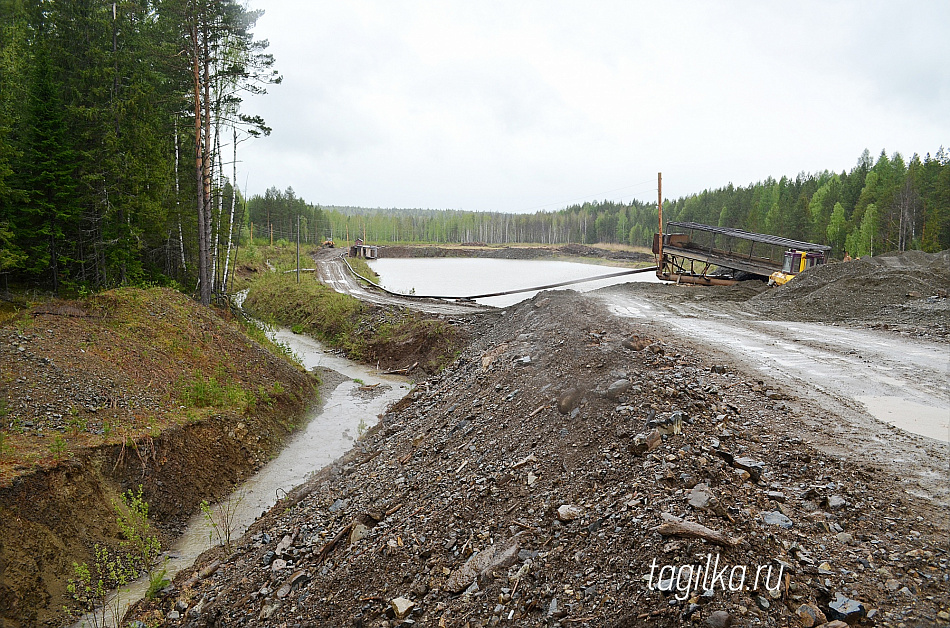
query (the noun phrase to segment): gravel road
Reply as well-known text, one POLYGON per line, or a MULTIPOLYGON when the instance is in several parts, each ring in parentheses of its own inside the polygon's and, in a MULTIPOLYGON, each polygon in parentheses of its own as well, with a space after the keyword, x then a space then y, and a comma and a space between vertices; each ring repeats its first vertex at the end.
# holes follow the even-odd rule
POLYGON ((447 315, 461 315, 489 311, 491 307, 472 303, 452 302, 440 300, 397 296, 367 286, 353 277, 340 255, 340 251, 335 249, 322 250, 315 259, 318 276, 321 281, 338 292, 352 296, 363 301, 379 305, 404 307, 432 314, 447 315))
POLYGON ((855 460, 882 464, 904 480, 912 493, 946 504, 950 503, 947 472, 950 451, 950 348, 947 344, 869 328, 822 323, 768 320, 739 302, 694 300, 695 289, 680 288, 679 294, 671 294, 669 286, 637 286, 614 287, 594 293, 614 315, 653 325, 659 335, 692 345, 697 350, 721 358, 783 390, 794 402, 803 421, 813 429, 812 443, 828 452, 855 460))

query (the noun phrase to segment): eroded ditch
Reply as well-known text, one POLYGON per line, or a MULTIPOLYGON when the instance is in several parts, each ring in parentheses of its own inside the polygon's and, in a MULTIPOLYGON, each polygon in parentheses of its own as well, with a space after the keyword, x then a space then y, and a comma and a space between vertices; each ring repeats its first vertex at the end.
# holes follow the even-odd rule
MULTIPOLYGON (((407 394, 410 385, 405 377, 381 374, 370 367, 359 364, 326 350, 322 344, 308 336, 295 334, 288 329, 268 329, 270 339, 291 349, 308 370, 323 370, 325 380, 342 380, 332 386, 321 406, 307 419, 304 427, 291 438, 277 456, 254 475, 241 484, 229 495, 209 507, 209 511, 195 513, 182 533, 166 551, 167 561, 162 564, 170 581, 181 571, 190 568, 202 553, 228 539, 235 541, 264 513, 312 474, 328 465, 348 451, 359 436, 374 425, 387 407, 407 394)), ((149 585, 148 578, 144 577, 119 592, 120 615, 145 596, 149 585)), ((105 612, 104 624, 101 609, 97 621, 89 614, 73 625, 77 628, 90 625, 116 626, 114 613, 105 612)), ((245 429, 240 423, 234 430, 245 429)))

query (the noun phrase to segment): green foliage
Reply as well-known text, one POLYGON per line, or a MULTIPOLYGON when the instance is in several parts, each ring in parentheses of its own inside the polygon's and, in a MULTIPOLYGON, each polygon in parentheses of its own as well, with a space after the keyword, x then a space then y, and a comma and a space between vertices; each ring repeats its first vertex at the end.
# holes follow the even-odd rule
POLYGON ((205 408, 212 407, 222 409, 230 409, 244 413, 254 401, 253 396, 246 391, 238 384, 228 381, 227 375, 223 371, 219 370, 216 376, 204 376, 198 373, 194 374, 191 380, 184 382, 181 387, 180 398, 183 405, 194 408, 205 408))
MULTIPOLYGON (((94 560, 92 565, 73 563, 73 577, 67 581, 67 593, 83 612, 87 613, 94 628, 118 625, 121 619, 121 588, 134 581, 138 574, 127 558, 110 552, 105 546, 97 543, 94 547, 94 560), (114 597, 110 594, 116 589, 114 597)), ((72 609, 66 608, 68 614, 73 615, 72 609)))
POLYGON ((297 284, 292 277, 271 273, 253 282, 244 304, 246 309, 256 317, 286 326, 297 325, 306 333, 311 334, 327 344, 344 350, 350 358, 375 364, 381 356, 403 353, 411 345, 425 347, 431 360, 424 367, 431 370, 454 358, 458 336, 453 327, 443 321, 427 319, 415 314, 405 313, 392 322, 379 322, 354 298, 337 293, 328 287, 310 278, 297 284))
POLYGON ((236 525, 236 516, 240 505, 247 495, 244 491, 233 493, 213 507, 204 499, 199 505, 208 526, 210 543, 216 543, 224 547, 229 554, 232 550, 232 542, 238 531, 236 525))
POLYGON ((50 451, 56 459, 61 459, 66 454, 68 447, 66 440, 62 435, 55 434, 49 448, 50 451))
MULTIPOLYGON (((148 594, 154 595, 168 584, 166 568, 154 570, 160 547, 159 541, 150 532, 148 521, 148 505, 143 496, 143 490, 140 485, 137 492, 130 490, 123 494, 121 504, 112 503, 117 516, 116 521, 123 538, 119 545, 118 551, 112 552, 102 544, 95 544, 93 565, 73 563, 73 578, 68 579, 67 592, 82 612, 87 613, 94 626, 120 625, 122 610, 122 588, 135 580, 144 572, 149 578, 148 594)), ((66 609, 69 614, 73 614, 73 609, 66 609)))
POLYGON ((310 333, 327 342, 340 344, 355 330, 363 307, 356 299, 338 293, 309 277, 297 284, 293 276, 270 274, 253 283, 244 304, 245 308, 255 316, 287 326, 299 325, 303 331, 310 333))
POLYGON ((152 575, 152 570, 160 551, 160 544, 157 538, 150 534, 148 518, 148 505, 143 496, 143 489, 140 484, 136 493, 129 489, 122 497, 123 505, 113 505, 117 513, 117 524, 124 538, 121 547, 130 558, 131 563, 138 571, 152 575))
MULTIPOLYGON (((883 151, 875 161, 866 150, 851 171, 837 173, 828 171, 766 180, 743 187, 727 186, 664 202, 664 218, 744 229, 832 245, 836 255, 843 255, 848 235, 861 242, 860 227, 869 204, 877 207, 874 253, 920 247, 933 251, 950 247, 950 159, 942 147, 934 157, 914 155, 908 162, 897 152, 889 157, 883 151), (832 215, 839 204, 841 209, 832 227, 832 215)), ((359 235, 374 243, 457 243, 478 242, 490 244, 535 243, 600 243, 650 246, 658 221, 656 204, 634 200, 624 203, 607 200, 574 205, 559 211, 527 214, 423 210, 383 210, 348 207, 321 207, 307 204, 289 189, 284 193, 272 188, 264 195, 248 200, 259 236, 272 224, 276 237, 293 237, 296 215, 306 216, 309 232, 301 228, 302 237, 313 243, 332 233, 339 245, 359 235)))
POLYGON ((149 584, 145 596, 149 599, 156 599, 162 590, 169 585, 171 581, 166 577, 168 573, 167 568, 163 567, 155 571, 149 576, 149 584))
MULTIPOLYGON (((197 247, 195 210, 201 186, 197 185, 195 163, 183 156, 193 154, 196 136, 187 119, 194 114, 192 61, 199 62, 201 84, 210 86, 201 119, 214 134, 234 129, 249 137, 268 133, 262 119, 241 113, 239 92, 263 93, 265 84, 280 82, 264 42, 254 42, 250 32, 260 14, 233 0, 207 3, 159 2, 0 2, 0 273, 11 272, 15 280, 61 289, 82 286, 100 289, 151 281, 166 282, 159 275, 174 275, 190 286, 197 247), (208 28, 198 28, 200 43, 194 47, 190 34, 199 21, 208 28)), ((236 193, 221 171, 210 182, 209 218, 226 226, 236 193)), ((218 229, 211 250, 219 251, 219 270, 229 249, 230 229, 218 229)), ((202 164, 217 162, 218 141, 202 148, 209 157, 202 164)), ((199 88, 199 101, 205 101, 205 91, 199 88)))
POLYGON ((10 227, 10 222, 0 222, 0 273, 5 273, 22 267, 24 263, 27 259, 27 255, 15 244, 14 234, 10 227))
POLYGON ((347 262, 353 270, 355 272, 375 284, 379 285, 379 276, 369 265, 363 258, 357 257, 347 258, 347 262))
POLYGON ((848 231, 848 227, 844 209, 840 202, 836 202, 833 210, 830 216, 826 229, 827 243, 832 246, 834 251, 843 256, 847 251, 844 250, 848 231))

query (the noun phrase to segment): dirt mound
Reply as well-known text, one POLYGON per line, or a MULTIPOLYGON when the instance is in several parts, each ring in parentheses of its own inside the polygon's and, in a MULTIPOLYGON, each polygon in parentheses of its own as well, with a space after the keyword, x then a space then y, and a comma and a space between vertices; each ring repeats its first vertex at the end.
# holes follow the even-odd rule
POLYGON ((799 625, 801 612, 855 620, 866 614, 890 624, 934 623, 950 595, 950 585, 940 576, 946 568, 944 519, 928 505, 904 495, 900 485, 876 469, 846 465, 807 446, 796 434, 802 429, 783 394, 651 337, 647 328, 607 316, 593 301, 571 292, 545 293, 486 319, 472 346, 448 369, 418 384, 351 453, 258 521, 233 554, 211 553, 190 573, 181 574, 167 597, 140 608, 137 620, 161 623, 174 609, 196 626, 323 625, 374 626, 678 626, 728 614, 725 622, 766 626, 799 625), (727 582, 701 578, 696 570, 708 562, 728 568, 727 582))
POLYGON ((799 275, 782 287, 766 291, 750 300, 750 305, 763 312, 782 314, 790 318, 815 321, 869 320, 885 313, 887 309, 929 299, 946 301, 947 292, 950 288, 950 251, 933 254, 911 251, 902 254, 892 253, 845 263, 836 263, 815 267, 799 275))
POLYGON ((171 535, 198 509, 199 500, 219 495, 263 465, 279 447, 298 416, 313 400, 315 380, 247 337, 227 311, 217 313, 174 291, 125 289, 99 294, 83 302, 50 302, 0 328, 0 560, 0 626, 62 625, 66 580, 73 576, 73 562, 90 562, 94 542, 113 547, 120 537, 113 505, 124 491, 142 486, 153 520, 171 535))

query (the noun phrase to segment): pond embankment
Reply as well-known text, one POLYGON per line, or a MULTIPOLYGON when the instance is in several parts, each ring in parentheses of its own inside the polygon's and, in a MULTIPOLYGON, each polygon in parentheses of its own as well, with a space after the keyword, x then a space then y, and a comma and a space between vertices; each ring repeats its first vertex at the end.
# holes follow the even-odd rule
POLYGON ((625 263, 634 262, 650 263, 654 261, 653 255, 649 253, 622 249, 608 249, 579 244, 506 246, 469 243, 453 246, 414 245, 410 246, 402 245, 381 246, 378 252, 380 258, 445 257, 462 257, 529 260, 557 257, 590 258, 601 260, 612 260, 625 263))

